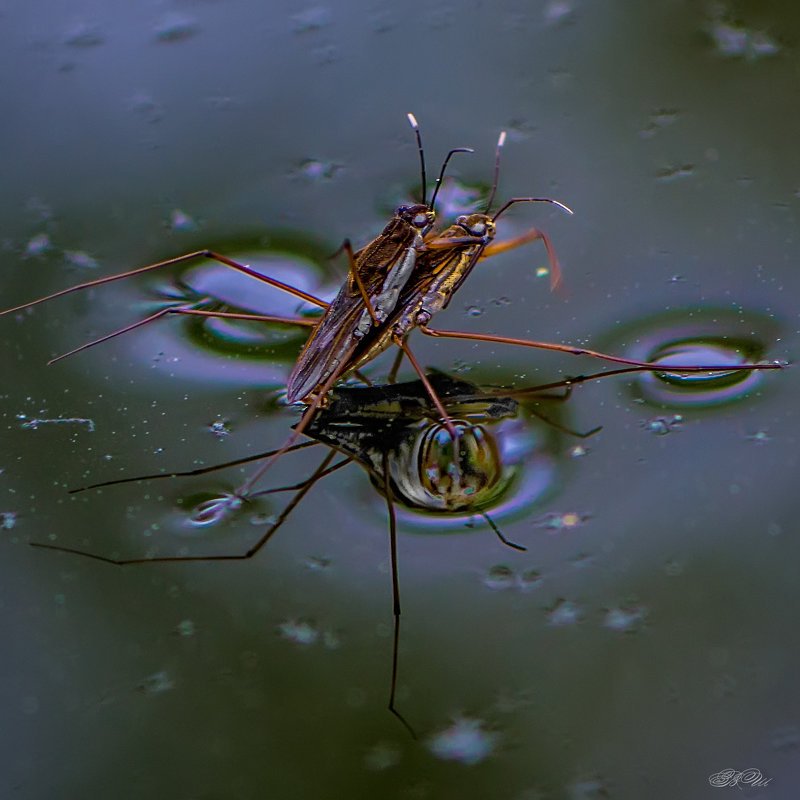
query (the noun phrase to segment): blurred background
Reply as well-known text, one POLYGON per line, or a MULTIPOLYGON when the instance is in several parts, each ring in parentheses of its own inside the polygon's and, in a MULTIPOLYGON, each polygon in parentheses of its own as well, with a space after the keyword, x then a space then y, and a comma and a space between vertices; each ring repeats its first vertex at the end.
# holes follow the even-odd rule
MULTIPOLYGON (((744 790, 710 786, 710 774, 756 768, 773 781, 744 796, 795 797, 800 779, 797 606, 797 369, 740 382, 674 388, 627 376, 579 386, 558 414, 573 429, 604 428, 588 441, 562 436, 539 488, 498 514, 504 535, 529 547, 523 554, 504 548, 480 520, 401 516, 399 548, 403 617, 398 705, 420 736, 416 743, 385 709, 391 671, 391 603, 385 504, 356 465, 323 479, 256 560, 121 568, 26 546, 34 540, 124 556, 245 551, 285 501, 269 495, 217 526, 191 525, 191 507, 234 488, 247 470, 68 494, 67 489, 114 478, 197 468, 280 446, 298 415, 280 403, 280 390, 305 335, 285 329, 162 321, 48 367, 47 360, 180 299, 212 296, 251 310, 297 312, 296 301, 276 298, 212 265, 195 265, 70 296, 0 319, 2 445, 0 450, 2 797, 288 798, 325 796, 421 798, 701 798, 744 790)), ((574 208, 574 218, 547 206, 519 206, 500 220, 501 238, 539 226, 551 236, 564 272, 564 288, 550 294, 545 249, 535 244, 482 262, 437 324, 442 327, 585 345, 642 359, 682 341, 715 358, 733 358, 726 341, 758 358, 796 360, 798 347, 798 12, 788 2, 550 2, 308 4, 185 0, 181 2, 0 4, 2 308, 104 275, 207 246, 322 294, 342 281, 343 264, 327 259, 347 236, 360 245, 378 234, 396 202, 419 197, 418 159, 406 112, 420 121, 430 174, 452 146, 477 150, 454 160, 439 214, 447 221, 487 190, 498 132, 508 130, 498 197, 547 194, 574 208)), ((418 338, 414 349, 423 363, 480 383, 525 386, 597 369, 592 362, 528 349, 418 338)), ((302 480, 321 458, 312 453, 286 457, 271 482, 302 480)))

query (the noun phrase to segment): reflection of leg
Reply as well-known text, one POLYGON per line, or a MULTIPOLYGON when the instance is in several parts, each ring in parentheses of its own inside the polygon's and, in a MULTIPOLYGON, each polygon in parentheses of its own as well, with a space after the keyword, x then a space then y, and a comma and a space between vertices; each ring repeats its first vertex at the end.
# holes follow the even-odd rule
POLYGON ((389 519, 390 543, 390 556, 392 580, 392 592, 394 625, 392 667, 389 702, 388 709, 404 726, 409 732, 412 738, 416 739, 416 733, 404 717, 395 707, 396 691, 399 663, 399 644, 401 611, 397 553, 397 534, 396 517, 389 475, 388 451, 383 453, 383 487, 386 500, 389 519))
MULTIPOLYGON (((75 494, 92 489, 133 482, 166 478, 187 477, 207 474, 211 472, 260 460, 275 455, 279 450, 272 450, 264 453, 248 456, 219 464, 187 471, 143 475, 111 480, 69 490, 68 494, 75 494)), ((294 451, 318 445, 317 441, 307 441, 290 446, 289 450, 294 451)))
POLYGON ((305 482, 301 484, 301 488, 284 509, 276 520, 256 543, 244 553, 231 555, 187 556, 149 557, 130 559, 114 559, 74 548, 48 544, 31 542, 31 546, 39 548, 59 551, 79 555, 106 563, 121 566, 148 563, 183 562, 198 561, 226 561, 247 560, 255 555, 277 531, 296 507, 319 479, 327 473, 328 466, 335 456, 337 451, 331 450, 314 472, 305 482))

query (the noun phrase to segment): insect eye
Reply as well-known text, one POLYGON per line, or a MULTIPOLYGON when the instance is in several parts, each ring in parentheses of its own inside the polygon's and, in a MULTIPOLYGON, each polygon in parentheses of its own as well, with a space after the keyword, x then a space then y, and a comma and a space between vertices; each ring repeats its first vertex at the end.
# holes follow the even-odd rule
POLYGON ((421 228, 426 226, 428 222, 427 215, 425 214, 418 214, 412 219, 412 224, 416 227, 421 228))
POLYGON ((481 222, 475 224, 468 229, 472 235, 477 236, 482 236, 486 233, 487 227, 485 223, 481 222))
POLYGON ((465 226, 466 228, 466 224, 468 220, 468 216, 464 215, 457 217, 454 223, 458 225, 465 226))

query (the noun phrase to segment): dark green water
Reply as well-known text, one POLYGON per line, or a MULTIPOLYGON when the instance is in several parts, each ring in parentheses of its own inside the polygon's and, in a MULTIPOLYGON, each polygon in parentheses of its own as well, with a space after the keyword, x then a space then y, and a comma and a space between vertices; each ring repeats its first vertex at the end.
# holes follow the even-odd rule
MULTIPOLYGON (((272 403, 303 337, 235 341, 168 320, 46 368, 47 359, 147 314, 174 285, 166 275, 72 296, 0 322, 2 443, 0 453, 2 677, 2 797, 364 798, 707 797, 738 790, 709 787, 711 773, 755 767, 773 779, 764 797, 794 796, 800 735, 797 671, 797 369, 767 375, 744 393, 721 388, 666 397, 661 387, 622 378, 576 388, 563 421, 579 429, 604 426, 575 459, 564 440, 555 484, 534 507, 506 516, 502 533, 530 549, 516 554, 481 528, 403 519, 399 545, 404 617, 399 705, 421 736, 415 744, 385 709, 391 665, 391 610, 385 508, 363 472, 354 466, 322 481, 258 558, 245 564, 155 565, 122 569, 27 547, 26 541, 51 541, 104 553, 241 552, 281 507, 273 498, 222 526, 187 529, 179 502, 233 488, 245 472, 123 486, 72 496, 65 489, 105 479, 211 464, 280 445, 297 415, 272 403)), ((564 3, 308 6, 232 2, 165 6, 23 6, 2 9, 2 308, 83 281, 207 245, 231 255, 256 252, 317 286, 341 277, 323 259, 347 236, 360 244, 378 233, 395 202, 418 190, 418 166, 405 112, 417 114, 432 172, 449 147, 473 146, 477 154, 454 161, 452 174, 465 186, 487 185, 497 133, 508 128, 499 197, 547 194, 574 208, 572 219, 546 207, 521 207, 501 220, 501 237, 538 225, 550 234, 564 267, 564 290, 550 295, 541 246, 525 247, 481 264, 437 324, 632 353, 687 337, 726 337, 762 344, 769 359, 796 359, 798 299, 797 17, 790 4, 735 5, 714 12, 698 4, 564 3)), ((523 385, 595 369, 591 362, 495 345, 419 340, 414 350, 423 362, 477 381, 523 385)), ((187 276, 190 286, 263 308, 270 302, 213 269, 187 276)), ((306 476, 320 458, 308 452, 281 462, 278 481, 306 476)))

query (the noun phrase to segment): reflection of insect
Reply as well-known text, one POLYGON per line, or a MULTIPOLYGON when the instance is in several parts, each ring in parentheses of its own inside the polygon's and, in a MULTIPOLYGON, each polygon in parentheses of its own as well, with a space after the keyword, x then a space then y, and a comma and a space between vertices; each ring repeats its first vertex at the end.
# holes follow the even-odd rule
MULTIPOLYGON (((520 551, 527 548, 507 540, 489 514, 522 481, 532 450, 521 445, 533 421, 528 419, 523 427, 503 428, 504 423, 518 418, 521 404, 533 415, 544 419, 530 401, 538 398, 563 400, 567 395, 552 398, 533 389, 507 390, 485 388, 435 372, 427 378, 452 420, 457 432, 455 440, 440 419, 423 381, 371 387, 344 387, 332 389, 325 406, 317 410, 304 432, 314 440, 299 447, 320 443, 331 449, 310 477, 296 485, 252 493, 248 499, 290 489, 296 493, 255 545, 242 555, 184 556, 117 559, 58 545, 32 543, 37 547, 68 552, 116 565, 156 562, 247 559, 260 550, 285 522, 315 484, 331 472, 353 461, 361 465, 386 501, 389 521, 394 618, 393 662, 389 708, 414 735, 413 731, 394 705, 397 679, 400 610, 395 503, 430 513, 484 518, 502 543, 520 551), (337 453, 345 458, 332 464, 337 453)), ((180 473, 154 475, 104 482, 77 491, 133 481, 204 474, 214 470, 275 455, 273 451, 226 464, 180 473)), ((558 431, 573 432, 546 418, 543 427, 551 432, 540 443, 554 459, 558 457, 558 431)), ((563 382, 547 386, 547 390, 559 387, 563 382)))

